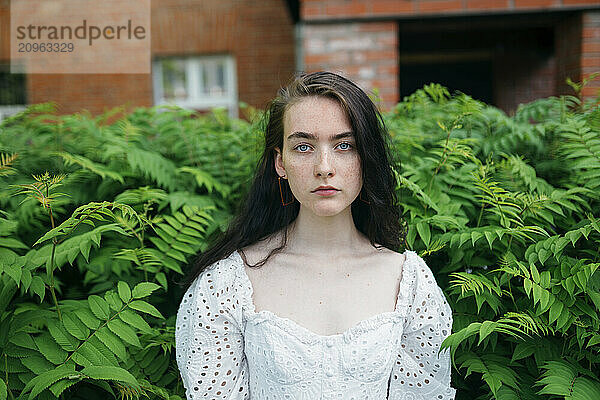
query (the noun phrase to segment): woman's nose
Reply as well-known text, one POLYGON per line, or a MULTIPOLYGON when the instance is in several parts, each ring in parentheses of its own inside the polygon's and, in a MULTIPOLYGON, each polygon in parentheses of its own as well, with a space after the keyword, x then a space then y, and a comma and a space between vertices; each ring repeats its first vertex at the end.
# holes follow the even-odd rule
POLYGON ((331 155, 326 149, 318 154, 317 162, 315 166, 315 170, 316 174, 320 176, 325 175, 329 175, 334 174, 334 170, 333 163, 331 159, 331 155))

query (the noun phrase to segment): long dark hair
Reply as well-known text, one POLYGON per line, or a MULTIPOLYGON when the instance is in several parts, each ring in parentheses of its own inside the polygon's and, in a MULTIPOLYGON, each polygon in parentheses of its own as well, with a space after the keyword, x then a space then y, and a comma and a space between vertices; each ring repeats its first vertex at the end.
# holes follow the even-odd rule
MULTIPOLYGON (((297 218, 300 206, 297 200, 286 206, 282 206, 278 177, 274 165, 276 147, 283 149, 284 130, 283 126, 284 114, 289 107, 306 96, 324 96, 338 101, 347 115, 356 139, 356 146, 361 162, 363 186, 360 194, 351 205, 352 218, 357 229, 370 239, 371 245, 377 248, 376 243, 395 252, 405 241, 406 233, 400 220, 401 215, 396 193, 396 178, 389 162, 399 165, 399 160, 393 160, 389 143, 390 139, 381 114, 366 93, 348 79, 331 72, 297 73, 289 84, 279 90, 277 96, 269 103, 262 120, 265 131, 265 147, 246 199, 226 230, 210 248, 196 255, 191 269, 183 282, 178 284, 184 286, 184 291, 204 269, 215 262, 227 257, 235 251, 262 240, 283 229, 283 243, 268 254, 266 258, 251 267, 260 267, 274 254, 281 251, 287 243, 287 226, 297 218)), ((281 179, 283 193, 292 193, 286 180, 281 179)))

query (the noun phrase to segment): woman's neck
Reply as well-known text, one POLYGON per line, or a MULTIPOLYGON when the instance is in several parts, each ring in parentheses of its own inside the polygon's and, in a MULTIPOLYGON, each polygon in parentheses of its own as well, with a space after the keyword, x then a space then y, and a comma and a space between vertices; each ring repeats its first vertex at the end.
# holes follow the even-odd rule
POLYGON ((369 240, 355 227, 350 208, 333 216, 318 216, 308 212, 303 212, 301 207, 300 213, 295 221, 291 223, 288 230, 287 243, 285 249, 286 253, 299 254, 310 256, 331 258, 348 256, 349 251, 359 251, 370 245, 369 240))

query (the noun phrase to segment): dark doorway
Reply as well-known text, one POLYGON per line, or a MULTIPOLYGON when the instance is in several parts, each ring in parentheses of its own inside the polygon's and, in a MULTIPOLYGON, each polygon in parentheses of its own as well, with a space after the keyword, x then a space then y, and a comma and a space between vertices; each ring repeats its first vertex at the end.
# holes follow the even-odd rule
POLYGON ((412 93, 426 84, 433 83, 439 83, 447 87, 451 94, 458 90, 471 96, 476 99, 489 103, 493 103, 493 73, 491 60, 481 60, 483 61, 445 62, 432 62, 425 64, 410 64, 400 65, 401 95, 402 97, 412 93))
POLYGON ((399 21, 399 91, 401 99, 432 82, 446 86, 452 93, 457 90, 507 111, 515 109, 519 103, 554 94, 555 65, 554 32, 559 16, 547 14, 505 15, 437 18, 399 21))

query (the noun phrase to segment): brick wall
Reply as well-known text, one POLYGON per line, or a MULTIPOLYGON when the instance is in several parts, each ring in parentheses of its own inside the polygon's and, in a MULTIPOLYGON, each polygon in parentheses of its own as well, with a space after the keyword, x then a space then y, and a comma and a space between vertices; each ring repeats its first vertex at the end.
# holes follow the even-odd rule
POLYGON ((302 20, 314 20, 367 17, 405 16, 416 15, 453 15, 471 13, 516 12, 535 10, 551 10, 581 7, 598 6, 598 0, 300 0, 301 4, 300 12, 302 20))
MULTIPOLYGON (((600 11, 589 11, 582 14, 582 29, 581 48, 582 52, 581 59, 581 67, 582 79, 588 77, 591 73, 600 72, 600 11)), ((600 88, 600 76, 588 84, 583 90, 582 95, 585 97, 598 97, 600 88)))
MULTIPOLYGON (((600 11, 588 11, 566 18, 558 27, 556 33, 556 52, 557 56, 556 89, 557 94, 576 94, 573 90, 565 81, 567 77, 576 82, 580 82, 591 74, 600 71, 600 11)), ((600 76, 588 83, 581 93, 586 98, 596 98, 600 89, 600 76)))
POLYGON ((308 25, 303 28, 304 69, 308 72, 319 70, 328 70, 342 74, 352 80, 364 90, 369 93, 376 87, 382 103, 378 106, 383 110, 387 110, 398 102, 398 40, 397 23, 393 22, 365 22, 360 23, 325 24, 308 25))
POLYGON ((10 43, 7 39, 10 35, 10 17, 8 5, 8 0, 0 0, 0 60, 8 60, 10 57, 10 43))
MULTIPOLYGON (((276 93, 277 89, 293 75, 295 68, 294 35, 293 23, 284 0, 267 0, 251 3, 241 0, 152 0, 151 43, 153 56, 178 55, 233 54, 236 60, 237 69, 238 99, 261 109, 276 93)), ((32 74, 27 77, 28 97, 30 103, 53 101, 60 103, 60 113, 72 113, 84 108, 95 114, 117 105, 128 104, 128 109, 139 106, 151 106, 153 102, 152 77, 148 74, 87 74, 83 75, 51 74, 32 74)), ((10 21, 7 1, 0 0, 0 61, 8 62, 9 56, 8 27, 10 21)))

